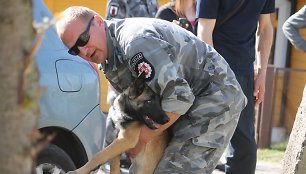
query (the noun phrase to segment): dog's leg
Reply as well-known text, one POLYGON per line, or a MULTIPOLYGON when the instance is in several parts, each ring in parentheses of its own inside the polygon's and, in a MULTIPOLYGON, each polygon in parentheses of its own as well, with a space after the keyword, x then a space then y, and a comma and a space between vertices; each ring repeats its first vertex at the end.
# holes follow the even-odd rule
POLYGON ((120 174, 120 155, 117 156, 111 160, 110 165, 110 173, 113 174, 120 174))
POLYGON ((101 151, 99 152, 82 167, 77 170, 76 169, 77 174, 87 174, 93 170, 99 165, 103 164, 124 152, 136 146, 136 145, 138 141, 141 128, 141 124, 138 122, 133 122, 125 129, 120 130, 118 136, 111 144, 101 151))
POLYGON ((163 133, 146 144, 146 145, 143 151, 136 156, 134 160, 137 171, 137 173, 135 174, 153 174, 154 171, 163 155, 168 142, 168 135, 166 131, 163 132, 163 133))

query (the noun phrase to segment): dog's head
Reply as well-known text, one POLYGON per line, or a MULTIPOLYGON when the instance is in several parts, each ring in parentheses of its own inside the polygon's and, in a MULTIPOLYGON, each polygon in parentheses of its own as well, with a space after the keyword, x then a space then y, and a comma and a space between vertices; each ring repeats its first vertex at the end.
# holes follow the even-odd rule
POLYGON ((131 117, 131 119, 139 121, 145 124, 152 129, 157 129, 160 124, 164 124, 168 122, 169 118, 161 108, 160 97, 149 88, 145 82, 145 75, 143 72, 134 82, 131 86, 118 96, 118 102, 120 110, 124 112, 128 117, 131 117))

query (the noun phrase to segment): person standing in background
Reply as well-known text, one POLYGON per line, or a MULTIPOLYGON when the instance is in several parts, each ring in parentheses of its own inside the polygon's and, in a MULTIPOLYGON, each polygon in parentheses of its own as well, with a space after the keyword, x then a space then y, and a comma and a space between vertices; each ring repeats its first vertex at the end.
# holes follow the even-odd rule
POLYGON ((178 22, 179 16, 176 14, 175 5, 176 0, 170 0, 169 2, 159 7, 157 12, 155 18, 157 18, 169 21, 169 22, 173 22, 173 20, 177 20, 178 22))
POLYGON ((224 57, 229 64, 248 99, 248 104, 241 113, 238 125, 230 142, 226 160, 226 174, 254 174, 256 166, 256 156, 257 150, 255 138, 255 130, 254 126, 255 120, 255 104, 258 105, 264 100, 266 73, 267 65, 273 38, 273 27, 271 21, 270 14, 275 11, 275 0, 228 0, 224 1, 220 0, 198 0, 196 17, 198 18, 198 37, 202 40, 211 45, 224 57), (254 69, 256 30, 258 37, 258 58, 261 66, 257 76, 254 79, 254 69))
POLYGON ((304 5, 300 10, 287 19, 283 25, 283 32, 284 34, 288 39, 294 47, 305 52, 306 52, 306 40, 301 36, 302 35, 298 32, 302 29, 306 27, 306 5, 304 5))
POLYGON ((190 31, 196 35, 197 33, 197 21, 195 17, 196 5, 196 0, 171 0, 170 2, 164 5, 159 8, 155 17, 161 19, 173 22, 190 31))

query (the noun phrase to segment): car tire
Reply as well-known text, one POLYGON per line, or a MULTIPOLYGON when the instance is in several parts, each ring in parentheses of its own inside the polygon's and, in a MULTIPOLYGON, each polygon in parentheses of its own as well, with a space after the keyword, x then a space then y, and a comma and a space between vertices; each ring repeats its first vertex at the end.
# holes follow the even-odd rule
POLYGON ((47 173, 53 173, 54 170, 60 170, 64 172, 73 171, 71 170, 76 170, 76 167, 74 163, 67 153, 57 146, 53 144, 50 144, 49 146, 38 154, 37 161, 37 166, 36 171, 39 171, 37 170, 43 171, 44 174, 47 173))

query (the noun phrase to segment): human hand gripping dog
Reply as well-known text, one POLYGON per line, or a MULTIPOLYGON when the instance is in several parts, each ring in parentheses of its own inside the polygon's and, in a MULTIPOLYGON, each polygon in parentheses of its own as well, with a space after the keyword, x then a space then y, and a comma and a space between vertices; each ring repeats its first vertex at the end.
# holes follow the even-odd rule
POLYGON ((179 115, 174 113, 166 112, 166 113, 169 118, 169 122, 163 125, 159 125, 161 126, 157 129, 153 130, 149 128, 145 125, 142 125, 140 133, 138 142, 135 147, 126 152, 129 158, 135 158, 142 150, 146 144, 163 133, 163 131, 164 131, 174 123, 179 117, 179 115))

